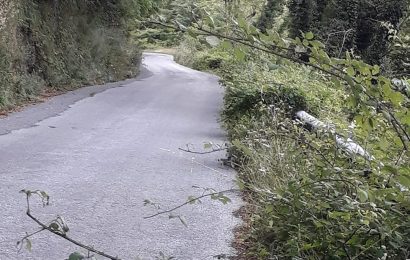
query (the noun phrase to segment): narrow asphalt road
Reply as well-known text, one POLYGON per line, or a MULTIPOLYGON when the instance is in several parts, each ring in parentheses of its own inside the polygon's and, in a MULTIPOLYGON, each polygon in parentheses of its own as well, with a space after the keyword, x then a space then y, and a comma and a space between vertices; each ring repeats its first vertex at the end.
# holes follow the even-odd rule
POLYGON ((154 259, 162 252, 177 259, 214 259, 213 256, 223 254, 232 255, 233 228, 240 222, 232 214, 241 203, 237 195, 229 195, 233 202, 226 205, 207 199, 200 204, 183 207, 174 213, 185 217, 188 228, 181 224, 178 219, 170 219, 165 215, 150 219, 142 218, 156 212, 155 208, 142 206, 145 199, 160 203, 163 209, 170 208, 186 201, 190 195, 199 195, 203 192, 192 186, 225 190, 234 187, 235 173, 217 161, 226 154, 221 152, 204 155, 194 155, 177 150, 189 144, 201 151, 204 142, 224 143, 225 137, 218 121, 223 92, 216 77, 186 68, 175 63, 170 55, 144 54, 143 75, 135 80, 98 87, 89 87, 57 97, 45 103, 33 106, 0 121, 0 260, 17 259, 62 260, 79 248, 64 240, 44 232, 32 237, 33 248, 31 253, 23 249, 17 253, 16 242, 28 232, 34 232, 38 227, 25 214, 26 207, 24 195, 18 192, 23 189, 44 190, 51 195, 51 205, 43 208, 38 200, 32 199, 32 213, 46 222, 58 215, 64 216, 70 227, 69 236, 110 254, 119 256, 123 259, 154 259))

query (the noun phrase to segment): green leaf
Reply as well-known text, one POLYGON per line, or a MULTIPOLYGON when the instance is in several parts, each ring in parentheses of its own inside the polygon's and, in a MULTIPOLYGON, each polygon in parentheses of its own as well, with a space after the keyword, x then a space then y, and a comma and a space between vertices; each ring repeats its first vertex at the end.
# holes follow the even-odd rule
POLYGON ((71 254, 70 255, 68 259, 69 260, 82 260, 87 258, 82 254, 78 252, 75 252, 71 254))
POLYGON ((380 66, 376 65, 374 65, 372 71, 372 75, 375 76, 379 74, 380 72, 380 66))
POLYGON ((231 50, 233 47, 232 43, 229 41, 226 40, 222 41, 220 45, 222 49, 223 48, 225 50, 231 50))
POLYGON ((213 147, 212 143, 208 142, 206 143, 204 143, 204 149, 211 149, 213 147))
POLYGON ((304 46, 298 45, 295 47, 295 52, 298 53, 306 53, 307 50, 304 46))
POLYGON ((196 202, 197 201, 195 196, 189 196, 187 202, 189 202, 191 204, 195 204, 196 202))
POLYGON ((404 96, 399 92, 394 91, 394 92, 389 95, 389 97, 391 101, 394 105, 400 105, 404 100, 404 96))
POLYGON ((225 205, 231 202, 231 199, 226 196, 222 195, 219 197, 219 201, 223 203, 225 205))
POLYGON ((215 28, 215 24, 214 20, 212 16, 208 15, 206 18, 207 25, 211 28, 215 28))
POLYGON ((401 118, 402 123, 410 126, 410 112, 407 112, 407 114, 401 118))
POLYGON ((194 28, 189 28, 187 32, 188 32, 188 35, 194 38, 198 37, 197 36, 197 33, 192 29, 194 28))
POLYGON ((336 87, 340 88, 341 87, 341 83, 339 79, 334 76, 332 76, 331 80, 334 84, 336 87))
POLYGON ((368 199, 368 193, 362 189, 358 188, 357 191, 357 195, 360 202, 363 203, 367 201, 368 199))
POLYGON ((237 60, 242 61, 244 61, 246 56, 245 52, 243 51, 239 48, 235 48, 234 53, 235 56, 237 60))
POLYGON ((334 212, 329 212, 328 214, 330 218, 335 219, 342 219, 348 221, 351 219, 351 214, 347 212, 344 212, 336 211, 334 212))
POLYGON ((178 21, 175 21, 176 24, 180 30, 185 31, 187 30, 187 27, 178 21))
POLYGON ((300 38, 298 37, 296 37, 294 41, 294 44, 297 45, 302 45, 302 42, 300 38))
POLYGON ((270 204, 269 204, 265 206, 265 209, 266 213, 270 213, 269 214, 273 212, 274 210, 274 206, 270 204))
POLYGON ((60 227, 57 223, 54 222, 50 224, 49 227, 51 229, 55 231, 59 231, 60 227))
POLYGON ((218 46, 220 43, 220 41, 218 37, 214 36, 209 36, 205 37, 206 42, 211 46, 214 47, 218 46))
POLYGON ((187 223, 184 217, 180 216, 178 216, 178 218, 182 224, 186 227, 188 227, 187 223))
POLYGON ((355 76, 355 71, 353 67, 349 67, 348 69, 347 67, 346 73, 351 77, 355 76))
POLYGON ((383 170, 387 171, 389 174, 397 175, 398 173, 398 172, 397 168, 389 165, 385 165, 383 168, 383 170))
POLYGON ((362 223, 365 225, 369 225, 370 223, 371 222, 367 219, 363 219, 365 220, 362 220, 362 223))
POLYGON ((26 249, 31 252, 32 248, 32 244, 30 239, 25 239, 26 245, 26 249))
POLYGON ((308 40, 312 40, 314 38, 314 34, 311 32, 309 32, 305 34, 305 38, 308 40))
POLYGON ((308 47, 310 43, 308 40, 304 39, 303 42, 302 42, 305 47, 308 47))
POLYGON ((309 250, 315 247, 313 244, 307 243, 309 244, 303 244, 303 245, 302 249, 305 250, 309 250))
POLYGON ((319 52, 318 52, 320 60, 325 64, 330 64, 331 62, 331 60, 327 53, 323 50, 319 50, 319 52))
POLYGON ((402 185, 407 188, 410 188, 410 176, 405 175, 401 175, 397 177, 398 182, 402 185))
POLYGON ((270 71, 276 70, 281 67, 278 65, 273 63, 269 63, 268 66, 268 67, 270 71))
POLYGON ((256 27, 251 24, 249 26, 249 31, 251 35, 257 36, 259 35, 258 30, 256 27))
POLYGON ((355 83, 353 77, 346 75, 345 75, 344 79, 347 83, 349 86, 354 87, 355 87, 355 83))
POLYGON ((248 24, 245 19, 244 17, 239 17, 238 22, 239 27, 243 29, 247 29, 248 25, 248 24))
POLYGON ((272 220, 270 220, 268 224, 270 225, 268 226, 272 228, 274 223, 274 221, 272 220))
POLYGON ((366 76, 371 74, 371 72, 368 66, 363 66, 359 67, 359 70, 362 75, 366 76))
POLYGON ((318 49, 322 49, 325 48, 325 45, 319 41, 315 40, 310 42, 313 47, 318 49))

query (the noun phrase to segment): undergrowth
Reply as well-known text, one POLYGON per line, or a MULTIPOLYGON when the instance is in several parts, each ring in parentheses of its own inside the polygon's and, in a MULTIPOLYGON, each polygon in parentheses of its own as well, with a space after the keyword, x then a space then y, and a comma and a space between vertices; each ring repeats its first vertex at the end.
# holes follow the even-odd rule
POLYGON ((410 184, 408 153, 402 151, 399 143, 388 142, 395 134, 385 128, 381 119, 378 127, 370 129, 368 124, 360 122, 360 114, 346 106, 349 94, 345 89, 330 82, 320 73, 309 68, 269 57, 256 50, 244 59, 235 60, 229 57, 242 56, 220 46, 211 50, 198 40, 187 37, 180 46, 177 59, 180 63, 202 70, 211 70, 219 74, 226 91, 222 118, 232 145, 230 149, 233 165, 238 169, 242 187, 250 192, 251 213, 249 234, 242 234, 242 239, 251 243, 247 253, 248 259, 407 259, 410 255, 410 209, 409 190, 404 186, 410 184), (375 158, 371 161, 349 153, 335 145, 335 133, 363 145, 375 158), (329 125, 333 131, 311 131, 294 117, 295 113, 301 110, 307 111, 329 125), (221 61, 215 69, 209 61, 218 57, 221 61))

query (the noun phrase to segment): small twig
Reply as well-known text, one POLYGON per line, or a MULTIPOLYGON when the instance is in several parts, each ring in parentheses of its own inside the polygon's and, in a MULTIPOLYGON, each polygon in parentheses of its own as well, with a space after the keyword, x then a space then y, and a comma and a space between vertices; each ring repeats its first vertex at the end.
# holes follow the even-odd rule
POLYGON ((344 45, 346 41, 347 35, 354 29, 350 29, 346 31, 344 35, 342 44, 340 48, 340 50, 338 56, 339 57, 341 56, 343 49, 344 45))
MULTIPOLYGON (((373 246, 377 244, 378 243, 384 239, 382 238, 380 238, 380 239, 371 244, 366 248, 358 254, 352 258, 351 258, 352 260, 359 259, 359 257, 365 253, 367 251, 373 248, 373 246)), ((393 232, 399 228, 403 226, 401 225, 396 227, 390 232, 393 232)))
POLYGON ((208 154, 221 151, 227 150, 228 148, 213 149, 212 151, 200 152, 188 150, 189 149, 178 148, 179 150, 190 153, 197 154, 208 154))
POLYGON ((227 190, 221 191, 201 195, 201 196, 193 198, 184 203, 180 205, 175 207, 168 210, 161 211, 155 214, 148 216, 144 217, 144 219, 147 219, 155 217, 161 215, 165 214, 170 213, 189 204, 191 204, 203 198, 207 197, 211 197, 217 195, 226 193, 231 192, 235 192, 240 191, 237 189, 231 189, 227 190))
POLYGON ((343 248, 343 249, 345 253, 349 260, 353 260, 352 259, 348 252, 346 248, 346 246, 344 243, 343 248))
MULTIPOLYGON (((407 150, 403 149, 398 158, 396 161, 395 166, 397 166, 400 162, 403 156, 406 152, 406 151, 407 150)), ((392 178, 394 174, 394 172, 391 172, 391 173, 388 178, 387 184, 390 184, 392 178)))
POLYGON ((311 144, 310 143, 305 141, 305 140, 298 139, 292 136, 286 135, 287 134, 282 134, 278 133, 277 135, 281 137, 282 137, 293 140, 297 142, 302 142, 302 144, 306 145, 313 150, 319 155, 320 155, 325 162, 330 166, 333 166, 333 164, 319 149, 315 147, 311 144))
POLYGON ((43 228, 30 234, 28 234, 21 239, 21 240, 17 242, 17 246, 19 246, 21 247, 17 250, 20 251, 23 245, 24 241, 31 237, 32 236, 33 236, 45 230, 45 228, 43 228))
POLYGON ((303 185, 302 185, 296 190, 299 190, 305 187, 309 186, 323 182, 341 182, 346 184, 346 183, 352 186, 357 190, 357 188, 355 184, 348 180, 342 179, 333 179, 327 178, 329 179, 321 179, 313 182, 307 183, 303 185))
POLYGON ((95 253, 99 255, 107 258, 113 260, 121 260, 120 258, 109 255, 101 251, 95 249, 89 246, 83 244, 75 240, 68 237, 65 233, 61 233, 51 228, 43 223, 38 219, 31 214, 30 206, 29 193, 25 192, 26 196, 27 208, 26 215, 39 225, 42 229, 41 231, 46 230, 57 236, 58 236, 82 248, 95 253))
POLYGON ((343 248, 345 252, 350 260, 352 259, 348 253, 346 247, 347 244, 356 234, 364 225, 360 225, 359 227, 354 230, 355 231, 351 233, 348 238, 347 237, 345 241, 344 241, 342 245, 335 249, 334 252, 336 252, 340 249, 343 248))

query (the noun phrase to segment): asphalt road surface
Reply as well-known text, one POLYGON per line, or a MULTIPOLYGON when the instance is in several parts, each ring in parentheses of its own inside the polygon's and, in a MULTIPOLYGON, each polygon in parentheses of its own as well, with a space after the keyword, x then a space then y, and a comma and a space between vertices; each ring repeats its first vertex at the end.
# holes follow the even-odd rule
POLYGON ((201 204, 189 205, 173 212, 184 217, 188 226, 184 226, 178 219, 169 219, 168 214, 146 220, 142 217, 158 212, 153 207, 143 206, 143 201, 147 199, 161 204, 163 210, 182 204, 190 195, 199 195, 203 192, 193 186, 223 190, 234 188, 235 173, 221 165, 218 159, 225 157, 224 151, 203 155, 192 154, 177 150, 190 144, 191 149, 202 150, 204 142, 211 141, 221 145, 226 139, 218 121, 223 92, 215 76, 189 69, 175 63, 171 56, 146 53, 143 62, 143 72, 138 79, 112 84, 85 88, 56 97, 45 103, 29 107, 0 121, 0 260, 17 259, 59 260, 67 258, 68 254, 80 249, 70 243, 47 232, 40 233, 32 238, 32 251, 16 250, 16 242, 28 232, 36 231, 38 227, 25 215, 26 205, 24 194, 18 192, 23 189, 44 190, 51 196, 50 206, 43 208, 40 201, 33 197, 31 201, 32 213, 45 222, 59 215, 64 216, 70 228, 69 236, 112 255, 117 255, 123 259, 155 259, 160 253, 180 259, 213 259, 217 255, 231 255, 235 253, 231 246, 234 228, 240 221, 231 214, 241 205, 239 197, 233 194, 228 195, 234 201, 226 205, 205 198, 201 204))

